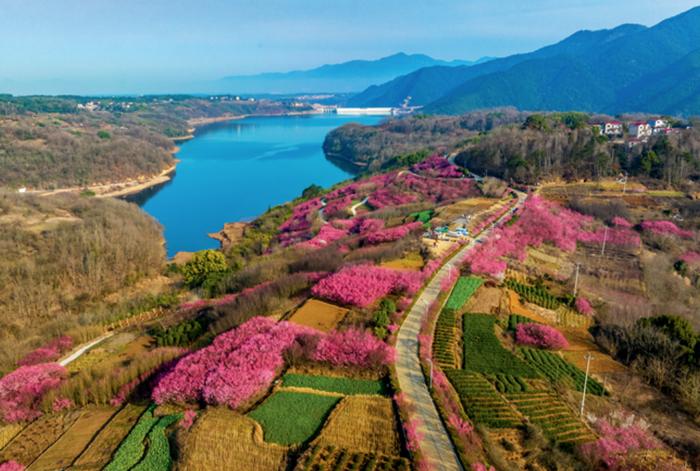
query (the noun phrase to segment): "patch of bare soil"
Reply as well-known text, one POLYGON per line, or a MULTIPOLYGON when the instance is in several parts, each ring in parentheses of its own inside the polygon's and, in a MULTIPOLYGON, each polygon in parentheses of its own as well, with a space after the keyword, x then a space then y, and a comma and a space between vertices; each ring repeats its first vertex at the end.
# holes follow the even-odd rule
POLYGON ((242 238, 245 228, 247 227, 247 223, 237 222, 226 223, 223 229, 217 232, 208 234, 209 237, 220 242, 222 251, 226 252, 233 245, 237 243, 242 238))

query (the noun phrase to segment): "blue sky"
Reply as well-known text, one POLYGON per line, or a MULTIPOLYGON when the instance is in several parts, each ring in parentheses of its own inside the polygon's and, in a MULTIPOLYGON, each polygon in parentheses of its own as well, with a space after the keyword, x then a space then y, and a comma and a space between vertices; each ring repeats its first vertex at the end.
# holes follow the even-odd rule
POLYGON ((187 89, 191 83, 229 75, 306 68, 358 58, 377 58, 400 51, 425 53, 443 59, 474 59, 485 55, 500 56, 532 50, 561 39, 577 30, 607 28, 623 23, 653 24, 697 5, 698 1, 672 0, 572 0, 227 0, 0 0, 0 91, 19 93, 122 93, 167 92, 187 89))

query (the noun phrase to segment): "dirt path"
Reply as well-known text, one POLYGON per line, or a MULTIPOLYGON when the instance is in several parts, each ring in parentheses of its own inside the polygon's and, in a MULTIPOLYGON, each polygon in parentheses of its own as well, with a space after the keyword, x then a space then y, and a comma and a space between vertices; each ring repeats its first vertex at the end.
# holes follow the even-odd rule
POLYGON ((65 366, 76 360, 85 353, 91 348, 106 340, 115 334, 113 331, 105 334, 87 343, 82 345, 65 357, 58 362, 61 366, 65 366))
MULTIPOLYGON (((421 450, 429 464, 436 470, 463 470, 462 466, 429 392, 420 364, 418 349, 418 338, 422 322, 432 304, 440 294, 442 281, 453 267, 458 269, 466 253, 487 237, 493 226, 491 226, 470 243, 465 246, 442 267, 425 288, 408 314, 399 331, 396 346, 397 356, 396 369, 399 385, 407 400, 415 406, 417 418, 422 422, 419 431, 424 437, 421 443, 421 450)), ((519 207, 524 201, 526 195, 522 194, 514 208, 519 207)))
POLYGON ((351 207, 351 213, 353 217, 355 217, 357 208, 367 203, 368 199, 368 197, 365 197, 363 200, 357 203, 351 207))

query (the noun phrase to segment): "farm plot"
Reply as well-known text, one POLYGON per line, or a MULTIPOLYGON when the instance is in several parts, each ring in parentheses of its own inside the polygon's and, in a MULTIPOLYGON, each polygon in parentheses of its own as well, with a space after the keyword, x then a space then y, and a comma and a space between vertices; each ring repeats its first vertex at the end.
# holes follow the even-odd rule
POLYGON ((539 376, 536 371, 503 347, 494 332, 495 316, 480 314, 465 314, 463 317, 464 345, 463 368, 468 371, 483 373, 496 374, 500 373, 527 378, 535 378, 539 376))
POLYGON ((186 471, 216 471, 226 469, 232 470, 237 469, 253 471, 271 471, 287 469, 288 448, 280 445, 265 443, 261 427, 253 420, 223 407, 218 408, 209 408, 198 419, 188 433, 180 450, 180 457, 177 468, 186 471))
POLYGON ((128 404, 121 409, 97 435, 87 448, 74 463, 72 469, 77 470, 81 470, 102 469, 109 461, 113 452, 129 433, 129 432, 146 407, 128 404))
POLYGON ((0 453, 0 462, 13 460, 26 465, 30 464, 35 460, 70 427, 80 414, 79 412, 71 412, 63 414, 55 414, 42 417, 28 425, 4 447, 0 453))
POLYGON ((67 431, 36 460, 28 469, 30 471, 48 471, 66 468, 83 452, 95 435, 103 426, 115 413, 115 409, 106 407, 86 409, 67 431))
POLYGON ((343 377, 308 375, 292 373, 288 373, 283 376, 283 388, 302 388, 341 394, 348 395, 369 395, 373 394, 382 395, 387 393, 387 388, 384 381, 347 378, 343 377))
POLYGON ((531 421, 541 427, 546 436, 560 443, 579 443, 596 440, 595 435, 574 415, 573 411, 552 392, 546 391, 534 391, 527 393, 506 394, 506 397, 515 405, 517 409, 531 421))
POLYGON ((400 443, 391 399, 378 396, 348 396, 343 399, 330 415, 315 444, 328 445, 367 454, 376 453, 393 456, 398 456, 400 452, 400 443))
POLYGON ((518 324, 528 323, 532 323, 541 324, 541 322, 535 320, 528 317, 516 314, 511 314, 508 319, 507 328, 510 331, 515 331, 518 324))
POLYGON ((153 414, 156 405, 151 405, 143 414, 116 451, 112 460, 103 470, 108 471, 120 471, 134 469, 141 471, 153 469, 168 469, 170 465, 170 453, 169 444, 165 433, 165 429, 179 419, 179 415, 171 415, 158 417, 153 414), (157 467, 163 465, 167 467, 157 467))
POLYGON ((513 279, 506 279, 505 284, 506 286, 514 291, 528 302, 532 303, 551 310, 556 310, 561 304, 560 300, 549 292, 545 287, 529 285, 519 282, 513 279))
POLYGON ((483 283, 483 279, 473 276, 469 276, 467 277, 460 277, 457 282, 450 296, 445 305, 445 308, 449 309, 458 310, 462 308, 470 298, 483 283))
POLYGON ((310 299, 291 316, 289 320, 297 324, 314 328, 321 331, 327 332, 334 329, 345 317, 349 311, 348 309, 315 299, 310 299))
MULTIPOLYGON (((521 348, 520 350, 527 362, 539 371, 553 383, 564 380, 570 382, 577 391, 582 391, 585 378, 585 373, 556 354, 541 350, 529 348, 521 348)), ((602 395, 606 394, 602 385, 589 376, 587 387, 587 391, 592 394, 598 395, 602 395)))
POLYGON ((516 427, 522 423, 521 418, 509 403, 496 390, 493 385, 480 374, 469 373, 462 370, 448 369, 445 372, 458 394, 467 415, 476 422, 494 428, 505 428, 516 427))
POLYGON ((454 309, 443 308, 439 316, 436 325, 432 348, 433 356, 440 367, 445 368, 454 368, 458 366, 456 355, 457 345, 457 330, 458 326, 456 313, 454 309))
POLYGON ((469 300, 466 305, 467 312, 490 313, 495 313, 505 309, 507 302, 507 298, 506 293, 502 288, 482 286, 469 300))
POLYGON ((386 268, 402 270, 411 270, 418 271, 422 269, 424 265, 424 261, 423 258, 419 252, 410 252, 401 258, 390 260, 379 265, 386 268))
POLYGON ((304 393, 289 391, 277 391, 261 405, 250 413, 249 417, 257 421, 263 428, 265 441, 284 445, 288 445, 306 442, 310 438, 318 432, 330 412, 339 401, 340 397, 304 393))
POLYGON ((520 377, 500 373, 498 374, 490 374, 484 375, 495 387, 498 392, 505 393, 527 392, 530 388, 526 382, 520 377))
POLYGON ((6 446, 23 428, 23 425, 17 424, 7 424, 9 425, 0 426, 0 450, 6 446))
POLYGON ((365 453, 344 449, 337 448, 331 445, 315 445, 305 452, 294 469, 296 471, 318 470, 357 471, 409 471, 411 468, 410 462, 405 458, 377 453, 373 452, 365 453))

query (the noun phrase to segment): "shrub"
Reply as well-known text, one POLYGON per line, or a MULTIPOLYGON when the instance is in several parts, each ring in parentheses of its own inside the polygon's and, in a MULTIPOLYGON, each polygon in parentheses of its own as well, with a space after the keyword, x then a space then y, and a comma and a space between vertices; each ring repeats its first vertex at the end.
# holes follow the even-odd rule
POLYGON ((565 337, 555 328, 545 325, 534 323, 521 323, 516 326, 515 338, 517 343, 524 345, 556 350, 567 348, 569 344, 565 337))
POLYGON ((582 297, 577 297, 575 305, 578 312, 584 315, 589 316, 594 313, 593 309, 590 303, 586 298, 582 297))
POLYGON ((366 244, 376 244, 396 241, 405 237, 412 232, 422 229, 423 225, 420 221, 410 223, 370 233, 362 239, 366 244))
POLYGON ((42 415, 39 409, 43 396, 49 391, 58 387, 67 374, 65 368, 55 363, 43 363, 34 365, 23 366, 0 379, 0 413, 6 422, 12 422, 32 420, 42 415))
POLYGON ((182 266, 180 270, 183 276, 184 281, 190 288, 201 286, 210 274, 225 272, 228 268, 224 254, 218 251, 209 249, 211 250, 205 250, 195 253, 192 259, 182 266))

